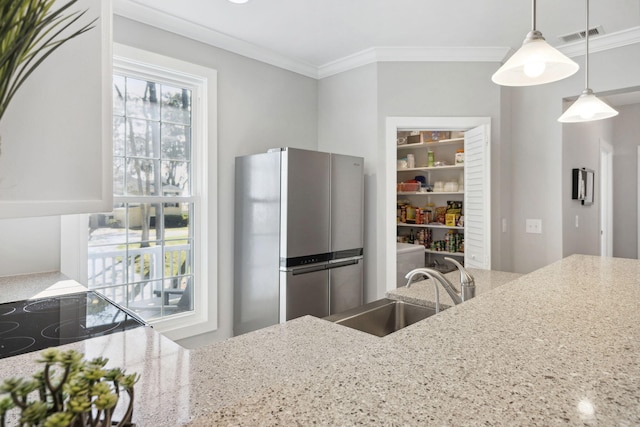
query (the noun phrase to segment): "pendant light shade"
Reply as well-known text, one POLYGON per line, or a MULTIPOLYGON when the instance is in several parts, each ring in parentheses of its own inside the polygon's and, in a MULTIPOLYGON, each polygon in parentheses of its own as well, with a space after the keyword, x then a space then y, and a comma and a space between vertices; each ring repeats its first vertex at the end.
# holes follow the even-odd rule
POLYGON ((522 47, 491 77, 494 83, 505 86, 528 86, 548 83, 560 80, 570 76, 578 71, 579 65, 548 44, 539 32, 535 30, 529 33, 524 41, 522 47))
POLYGON ((595 96, 591 89, 585 89, 578 99, 563 113, 558 120, 559 122, 566 123, 575 123, 580 122, 593 121, 612 117, 618 115, 617 111, 595 96))
POLYGON ((586 49, 585 56, 585 89, 579 97, 557 120, 562 123, 573 123, 593 121, 609 118, 618 115, 617 111, 595 96, 593 92, 589 87, 589 0, 586 0, 586 19, 585 42, 586 49))

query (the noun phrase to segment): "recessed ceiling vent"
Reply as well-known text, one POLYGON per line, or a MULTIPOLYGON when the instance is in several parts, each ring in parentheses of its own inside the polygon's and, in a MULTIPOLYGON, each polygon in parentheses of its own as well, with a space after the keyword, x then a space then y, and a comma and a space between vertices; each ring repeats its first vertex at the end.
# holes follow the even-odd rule
MULTIPOLYGON (((578 32, 564 35, 557 37, 565 43, 567 43, 585 39, 585 33, 587 33, 583 30, 578 32)), ((603 29, 602 26, 597 26, 589 29, 589 37, 599 36, 605 33, 603 29)))

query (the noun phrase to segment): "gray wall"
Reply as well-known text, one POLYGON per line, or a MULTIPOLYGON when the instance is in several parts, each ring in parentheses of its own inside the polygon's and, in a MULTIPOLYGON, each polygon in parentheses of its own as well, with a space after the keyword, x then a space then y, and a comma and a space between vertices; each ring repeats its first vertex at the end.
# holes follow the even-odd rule
POLYGON ((563 253, 565 257, 572 254, 600 255, 600 211, 601 207, 600 198, 600 140, 611 142, 612 130, 612 120, 602 120, 593 122, 570 124, 563 125, 562 188, 563 253), (585 168, 594 170, 594 203, 590 205, 582 205, 580 201, 571 199, 572 195, 572 172, 573 168, 585 168), (578 217, 578 227, 576 227, 576 217, 578 217))
POLYGON ((236 156, 263 152, 270 148, 285 146, 307 149, 317 149, 317 82, 312 79, 185 38, 117 17, 114 29, 114 41, 212 68, 218 71, 218 165, 210 165, 210 173, 218 173, 218 189, 210 189, 210 197, 217 197, 218 205, 218 318, 219 329, 216 333, 183 342, 188 345, 196 345, 206 340, 225 338, 232 335, 233 308, 234 186, 234 160, 236 156))
POLYGON ((365 186, 364 239, 364 278, 365 288, 364 297, 367 302, 379 298, 376 267, 377 247, 376 241, 377 231, 376 225, 378 216, 376 207, 378 198, 376 181, 378 153, 377 140, 377 65, 372 64, 319 80, 318 119, 318 150, 364 157, 365 186))
MULTIPOLYGON (((509 231, 502 233, 500 224, 503 218, 509 223, 511 219, 511 201, 510 186, 511 176, 510 141, 504 139, 502 133, 509 131, 508 111, 506 115, 507 121, 502 118, 503 89, 491 82, 491 76, 499 65, 494 63, 441 62, 443 63, 399 62, 385 62, 379 64, 378 126, 380 147, 384 148, 384 129, 386 116, 416 116, 433 117, 448 116, 457 117, 462 116, 491 117, 491 157, 492 179, 491 191, 492 227, 492 269, 511 271, 511 250, 509 231)), ((395 177, 385 177, 384 179, 395 179, 395 177)))
POLYGON ((529 272, 561 258, 562 254, 561 170, 562 148, 561 126, 555 121, 561 113, 561 96, 557 90, 557 83, 534 87, 511 89, 512 117, 512 197, 513 203, 512 207, 513 219, 511 226, 513 238, 513 272, 529 272), (542 219, 542 234, 525 234, 525 219, 542 219))
MULTIPOLYGON (((577 153, 563 153, 562 125, 556 121, 563 111, 562 99, 579 95, 584 88, 584 69, 581 63, 581 71, 567 79, 542 86, 508 89, 511 100, 511 140, 513 177, 512 186, 513 226, 513 271, 524 273, 532 271, 559 259, 563 256, 562 206, 563 202, 563 155, 571 157, 577 153), (525 234, 525 221, 528 217, 542 219, 542 234, 525 234)), ((640 82, 640 43, 590 55, 590 85, 594 91, 601 92, 638 86, 640 82)), ((584 61, 581 57, 575 58, 578 63, 584 61)))
MULTIPOLYGON (((183 341, 185 345, 190 346, 217 339, 223 339, 232 335, 233 279, 233 245, 234 157, 240 155, 263 152, 272 147, 283 146, 311 149, 317 149, 317 81, 306 77, 122 18, 116 17, 114 21, 114 41, 212 68, 218 70, 218 165, 210 165, 210 173, 217 173, 218 188, 211 188, 209 196, 218 200, 218 224, 210 224, 218 229, 218 332, 183 341)), ((0 276, 55 270, 59 270, 60 236, 59 217, 0 221, 1 251, 0 276)))
MULTIPOLYGON (((218 188, 210 191, 218 200, 219 260, 219 332, 184 343, 194 345, 206 339, 219 339, 231 336, 233 271, 233 162, 235 156, 263 151, 275 145, 343 152, 365 157, 366 189, 367 193, 366 230, 368 300, 385 287, 376 278, 385 276, 375 268, 384 268, 382 249, 376 245, 377 233, 376 204, 382 177, 378 176, 379 153, 384 153, 384 129, 386 116, 488 116, 492 118, 492 256, 495 269, 528 272, 561 258, 563 254, 563 180, 566 175, 563 158, 571 158, 575 153, 563 151, 562 126, 555 121, 562 111, 562 98, 574 96, 583 90, 583 72, 563 81, 532 88, 502 88, 491 83, 490 77, 498 65, 490 63, 379 63, 317 81, 225 51, 120 18, 115 18, 115 41, 218 69, 218 164, 211 167, 218 176, 218 188), (543 235, 524 234, 525 218, 543 219, 543 235), (501 218, 507 219, 507 233, 501 233, 501 218)), ((0 221, 0 276, 59 269, 59 220, 52 218, 0 221)), ((606 91, 640 85, 640 43, 591 55, 591 79, 594 91, 606 91)))
MULTIPOLYGON (((395 257, 395 248, 384 248, 382 242, 383 224, 378 224, 380 212, 378 204, 384 199, 384 180, 390 179, 395 182, 396 176, 385 177, 382 166, 385 149, 385 123, 388 116, 438 117, 443 116, 487 116, 492 118, 492 208, 495 214, 492 226, 496 231, 502 217, 510 221, 510 146, 501 144, 501 134, 509 126, 501 121, 501 89, 490 81, 490 77, 498 65, 489 63, 384 62, 369 65, 321 80, 319 87, 319 148, 330 150, 351 150, 358 155, 365 156, 366 190, 366 270, 365 277, 367 301, 383 297, 387 284, 377 278, 385 277, 386 256, 395 257)), ((510 248, 507 232, 493 234, 492 253, 494 269, 510 270, 510 248)))
POLYGON ((634 104, 615 108, 620 112, 613 120, 613 136, 610 141, 614 147, 613 160, 613 200, 614 204, 613 213, 613 253, 614 257, 638 258, 637 247, 638 226, 637 215, 638 180, 637 150, 640 145, 640 104, 634 104))

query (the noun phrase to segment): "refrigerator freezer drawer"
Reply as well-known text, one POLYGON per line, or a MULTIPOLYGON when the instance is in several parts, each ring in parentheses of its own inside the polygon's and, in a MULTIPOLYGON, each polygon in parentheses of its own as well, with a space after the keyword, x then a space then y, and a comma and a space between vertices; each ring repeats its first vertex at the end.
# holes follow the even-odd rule
POLYGON ((340 313, 363 304, 363 264, 361 259, 355 263, 351 262, 329 270, 330 280, 330 314, 340 313))
POLYGON ((285 276, 285 289, 281 289, 281 298, 284 297, 284 301, 281 300, 281 306, 285 306, 285 313, 281 313, 281 322, 289 320, 306 315, 312 315, 318 317, 325 317, 329 315, 329 297, 328 274, 326 269, 302 274, 295 274, 291 271, 280 273, 285 276))
POLYGON ((312 315, 318 317, 325 317, 331 314, 341 312, 362 305, 363 299, 363 270, 361 258, 341 260, 331 263, 281 270, 281 298, 280 305, 282 309, 280 315, 280 323, 289 320, 305 315, 312 315))

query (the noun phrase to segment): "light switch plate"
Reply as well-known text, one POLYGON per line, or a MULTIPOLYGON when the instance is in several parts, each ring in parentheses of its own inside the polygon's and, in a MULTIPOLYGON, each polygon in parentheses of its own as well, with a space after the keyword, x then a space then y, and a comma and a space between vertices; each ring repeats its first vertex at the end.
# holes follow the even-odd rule
POLYGON ((526 219, 526 233, 541 234, 542 232, 542 220, 540 219, 526 219))

